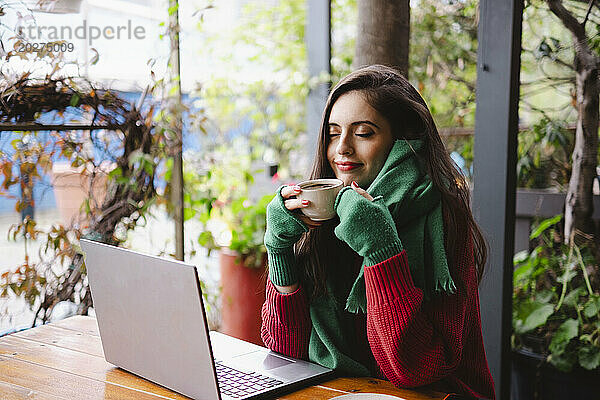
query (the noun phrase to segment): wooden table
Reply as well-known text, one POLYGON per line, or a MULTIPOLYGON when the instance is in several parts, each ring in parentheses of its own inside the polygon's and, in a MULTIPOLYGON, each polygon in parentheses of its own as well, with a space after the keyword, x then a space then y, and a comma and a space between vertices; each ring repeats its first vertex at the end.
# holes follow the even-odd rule
MULTIPOLYGON (((178 394, 144 379, 133 375, 105 361, 95 318, 82 316, 76 316, 54 323, 19 332, 0 338, 0 400, 29 399, 120 399, 188 399, 185 396, 178 394)), ((371 378, 339 378, 286 395, 280 398, 293 400, 310 399, 329 399, 346 393, 374 392, 394 395, 410 400, 445 399, 445 394, 427 390, 418 391, 397 389, 389 382, 371 378)))

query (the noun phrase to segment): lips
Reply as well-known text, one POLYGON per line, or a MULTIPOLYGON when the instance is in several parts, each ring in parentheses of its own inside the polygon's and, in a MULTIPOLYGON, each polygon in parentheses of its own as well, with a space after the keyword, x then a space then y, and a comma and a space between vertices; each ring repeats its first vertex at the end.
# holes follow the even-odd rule
POLYGON ((357 168, 363 165, 359 163, 345 162, 335 162, 335 163, 337 167, 340 171, 349 171, 357 168))

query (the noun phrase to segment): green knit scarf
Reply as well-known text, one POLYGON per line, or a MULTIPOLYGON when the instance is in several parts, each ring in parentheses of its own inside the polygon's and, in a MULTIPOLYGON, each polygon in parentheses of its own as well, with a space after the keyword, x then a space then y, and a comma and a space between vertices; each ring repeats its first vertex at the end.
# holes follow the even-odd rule
MULTIPOLYGON (((424 144, 422 140, 396 140, 382 169, 366 191, 374 197, 382 196, 395 222, 399 236, 406 253, 414 285, 422 289, 425 299, 442 292, 448 294, 454 293, 456 288, 449 272, 444 243, 444 229, 440 194, 427 174, 417 155, 423 158, 424 144)), ((364 263, 346 301, 346 310, 355 313, 361 311, 366 313, 366 291, 364 279, 364 263)))

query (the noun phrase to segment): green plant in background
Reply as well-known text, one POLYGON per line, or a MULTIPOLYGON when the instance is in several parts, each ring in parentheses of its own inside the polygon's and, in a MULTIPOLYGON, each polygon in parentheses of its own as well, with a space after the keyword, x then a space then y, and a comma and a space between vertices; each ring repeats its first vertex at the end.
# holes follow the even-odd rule
POLYGON ((293 161, 301 149, 306 132, 306 99, 310 86, 322 80, 336 80, 335 75, 344 75, 349 72, 352 60, 354 25, 347 25, 348 21, 356 12, 356 0, 336 0, 332 17, 334 25, 340 27, 335 35, 334 76, 321 76, 313 82, 308 76, 307 54, 304 39, 306 20, 306 2, 302 0, 283 0, 274 5, 256 1, 248 2, 241 11, 240 24, 233 29, 208 38, 202 57, 220 60, 225 67, 201 85, 200 90, 203 106, 209 119, 217 128, 218 134, 203 138, 203 159, 195 164, 188 161, 185 179, 187 187, 185 217, 198 219, 206 227, 198 238, 198 244, 210 250, 227 248, 238 252, 246 265, 261 266, 265 252, 263 242, 267 205, 274 195, 272 187, 261 187, 253 178, 263 171, 253 165, 277 164, 279 180, 300 179, 299 163, 293 161), (237 50, 222 53, 223 47, 237 50), (247 76, 243 79, 235 79, 239 76, 247 76))
POLYGON ((282 0, 273 4, 255 0, 246 2, 240 13, 239 24, 232 29, 207 36, 200 54, 202 58, 216 60, 221 67, 211 72, 210 76, 200 84, 198 90, 209 119, 213 122, 220 137, 216 142, 222 144, 231 140, 231 131, 246 136, 253 151, 253 157, 278 166, 278 174, 281 179, 299 179, 304 172, 296 160, 303 157, 302 147, 306 136, 306 100, 310 87, 324 81, 336 81, 351 70, 356 24, 356 0, 335 0, 332 5, 332 75, 325 74, 311 79, 308 75, 308 64, 305 40, 306 18, 306 2, 302 0, 282 0), (233 49, 224 53, 223 48, 233 49))
POLYGON ((565 190, 571 171, 570 155, 573 148, 573 133, 569 131, 565 123, 544 117, 529 129, 519 133, 518 154, 517 170, 518 174, 518 187, 543 188, 553 187, 561 190, 565 190))
POLYGON ((209 251, 225 248, 235 251, 239 254, 245 266, 260 267, 263 263, 266 252, 263 242, 263 238, 266 227, 266 206, 274 196, 271 189, 267 195, 252 196, 252 188, 256 184, 254 176, 265 171, 252 168, 252 158, 249 153, 244 154, 242 149, 231 146, 218 147, 211 162, 205 169, 199 168, 193 172, 187 171, 185 178, 187 183, 185 219, 196 218, 205 226, 198 238, 198 243, 209 251))
POLYGON ((230 133, 235 132, 246 136, 254 158, 279 165, 279 175, 286 178, 298 171, 290 171, 290 153, 297 150, 306 131, 305 120, 305 104, 309 89, 307 60, 304 34, 306 19, 306 3, 299 0, 283 0, 274 5, 256 1, 248 2, 241 10, 240 23, 231 30, 207 37, 207 45, 203 48, 201 56, 208 59, 216 59, 223 68, 213 71, 212 76, 200 85, 199 91, 209 117, 216 125, 222 136, 221 143, 226 143, 231 140, 230 133), (222 48, 234 49, 223 54, 222 48))
POLYGON ((441 2, 434 0, 419 0, 411 5, 410 64, 409 78, 426 100, 439 127, 474 126, 474 121, 477 48, 477 23, 478 3, 473 0, 441 2))
MULTIPOLYGON (((573 50, 571 33, 560 24, 542 1, 529 1, 524 4, 521 64, 520 123, 528 127, 519 133, 518 187, 531 188, 554 188, 565 190, 570 174, 574 135, 567 127, 576 121, 575 75, 572 63, 573 50)), ((411 8, 411 81, 415 82, 428 103, 439 127, 473 126, 475 105, 474 98, 477 37, 476 32, 477 3, 469 0, 444 4, 429 0, 418 0, 419 6, 411 8)), ((445 139, 445 144, 450 152, 457 151, 465 160, 468 169, 473 156, 472 138, 463 136, 445 139)), ((588 27, 598 30, 595 17, 588 21, 588 27)), ((596 49, 600 41, 595 34, 593 42, 596 49)), ((581 6, 584 13, 588 7, 581 6)))
POLYGON ((548 357, 547 361, 561 371, 570 371, 578 365, 588 370, 598 369, 600 365, 600 295, 597 288, 600 287, 600 268, 590 249, 562 243, 561 230, 557 228, 563 216, 559 215, 542 221, 532 233, 530 238, 540 243, 531 252, 525 251, 518 253, 514 259, 513 324, 512 345, 514 349, 525 348, 548 357))
MULTIPOLYGON (((570 154, 573 148, 573 131, 563 122, 545 117, 531 127, 519 132, 517 154, 517 187, 537 189, 554 188, 560 191, 565 191, 571 172, 570 154)), ((474 136, 449 137, 443 138, 448 152, 455 151, 464 159, 468 179, 472 178, 470 171, 474 158, 473 150, 474 136)))
POLYGON ((352 71, 356 39, 356 29, 358 21, 357 4, 357 0, 332 0, 331 5, 331 61, 330 61, 332 73, 332 85, 335 85, 343 77, 352 71))

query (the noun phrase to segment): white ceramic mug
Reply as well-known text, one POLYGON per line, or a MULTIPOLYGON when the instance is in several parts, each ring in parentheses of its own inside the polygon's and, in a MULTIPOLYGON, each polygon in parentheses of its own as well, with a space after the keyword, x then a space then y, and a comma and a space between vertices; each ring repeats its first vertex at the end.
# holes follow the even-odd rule
POLYGON ((335 200, 339 192, 343 187, 343 181, 336 179, 317 179, 302 182, 297 185, 303 190, 297 197, 300 199, 306 199, 310 201, 309 206, 301 208, 302 212, 312 220, 317 221, 323 221, 335 217, 336 213, 334 207, 335 200))

